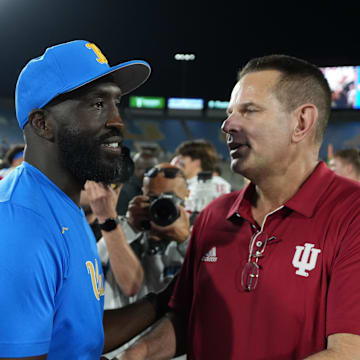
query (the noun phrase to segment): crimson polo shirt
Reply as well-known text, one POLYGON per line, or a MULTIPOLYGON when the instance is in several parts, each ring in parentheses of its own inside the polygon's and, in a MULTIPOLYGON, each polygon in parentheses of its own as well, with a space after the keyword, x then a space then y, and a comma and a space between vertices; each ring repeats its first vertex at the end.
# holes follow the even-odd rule
POLYGON ((279 210, 266 217, 262 230, 268 237, 277 236, 269 241, 259 262, 260 270, 257 287, 254 291, 245 292, 241 285, 241 273, 248 259, 250 238, 260 229, 251 215, 251 199, 255 189, 252 183, 243 190, 225 195, 213 201, 196 219, 188 250, 170 305, 177 312, 189 319, 187 337, 189 359, 210 359, 277 360, 300 359, 325 349, 327 336, 336 333, 360 334, 360 185, 350 180, 337 176, 322 161, 293 197, 279 210))

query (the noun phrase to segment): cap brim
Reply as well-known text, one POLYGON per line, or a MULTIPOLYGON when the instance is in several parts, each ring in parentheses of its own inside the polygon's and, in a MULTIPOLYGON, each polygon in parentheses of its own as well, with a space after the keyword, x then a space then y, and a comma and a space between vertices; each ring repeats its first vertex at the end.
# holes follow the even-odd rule
POLYGON ((87 81, 79 85, 66 90, 64 93, 70 92, 99 79, 110 74, 112 74, 115 81, 121 90, 122 95, 126 95, 136 89, 146 81, 150 75, 151 71, 150 65, 146 62, 141 60, 132 60, 109 68, 108 70, 102 74, 90 79, 87 81))
POLYGON ((143 61, 131 61, 118 65, 119 66, 112 67, 110 73, 112 73, 116 82, 120 88, 123 94, 127 94, 131 92, 137 88, 141 85, 147 80, 150 75, 151 71, 149 64, 143 61))

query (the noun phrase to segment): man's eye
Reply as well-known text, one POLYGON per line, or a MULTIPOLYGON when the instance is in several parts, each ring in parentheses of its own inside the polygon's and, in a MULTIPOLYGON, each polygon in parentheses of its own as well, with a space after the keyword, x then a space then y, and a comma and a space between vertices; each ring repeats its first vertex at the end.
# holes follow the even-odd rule
POLYGON ((95 102, 94 106, 98 109, 99 109, 103 108, 104 104, 103 101, 99 101, 95 102))
POLYGON ((250 114, 256 112, 256 109, 254 108, 246 108, 245 110, 244 108, 244 113, 246 113, 250 114))

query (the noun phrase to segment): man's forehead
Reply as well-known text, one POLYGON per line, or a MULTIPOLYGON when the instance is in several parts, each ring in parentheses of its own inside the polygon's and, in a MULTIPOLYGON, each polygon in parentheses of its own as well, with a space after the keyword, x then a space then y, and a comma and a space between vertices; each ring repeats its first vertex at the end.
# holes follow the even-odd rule
POLYGON ((121 90, 117 84, 109 79, 104 78, 85 85, 81 87, 70 92, 64 93, 59 95, 52 100, 45 106, 51 106, 56 105, 69 100, 80 100, 87 97, 92 96, 102 96, 121 97, 121 90))
POLYGON ((247 102, 260 96, 268 95, 270 93, 269 91, 277 82, 281 74, 279 71, 273 70, 265 70, 261 71, 251 72, 243 76, 236 84, 233 89, 231 96, 230 103, 247 102))
POLYGON ((76 99, 80 98, 94 94, 101 94, 105 95, 107 94, 115 96, 121 96, 121 90, 114 80, 110 76, 106 76, 97 80, 84 85, 79 88, 74 90, 67 93, 62 94, 56 98, 60 99, 58 100, 76 99))
POLYGON ((105 78, 98 79, 98 80, 83 86, 77 90, 73 92, 69 93, 69 94, 73 93, 74 96, 82 96, 95 93, 110 93, 114 94, 118 96, 121 95, 121 90, 120 88, 115 82, 112 78, 107 77, 105 78), (78 93, 75 92, 78 91, 78 93))

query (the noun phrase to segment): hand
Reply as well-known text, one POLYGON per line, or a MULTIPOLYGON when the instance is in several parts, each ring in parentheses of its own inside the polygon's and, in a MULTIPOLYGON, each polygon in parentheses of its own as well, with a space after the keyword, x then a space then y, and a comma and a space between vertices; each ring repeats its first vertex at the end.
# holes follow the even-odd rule
POLYGON ((143 231, 143 222, 150 222, 149 211, 149 197, 144 195, 138 195, 133 198, 129 203, 128 208, 129 217, 128 221, 133 228, 138 231, 143 231))
POLYGON ((92 210, 95 215, 100 223, 104 222, 107 218, 113 218, 117 216, 116 207, 118 199, 122 186, 122 184, 114 190, 109 186, 99 183, 92 181, 87 181, 84 186, 84 189, 92 210))
POLYGON ((167 226, 159 226, 152 222, 151 221, 150 239, 154 241, 166 240, 175 241, 178 243, 182 243, 189 237, 190 233, 190 220, 189 215, 186 211, 184 207, 179 206, 180 211, 180 215, 178 219, 173 223, 167 226))

